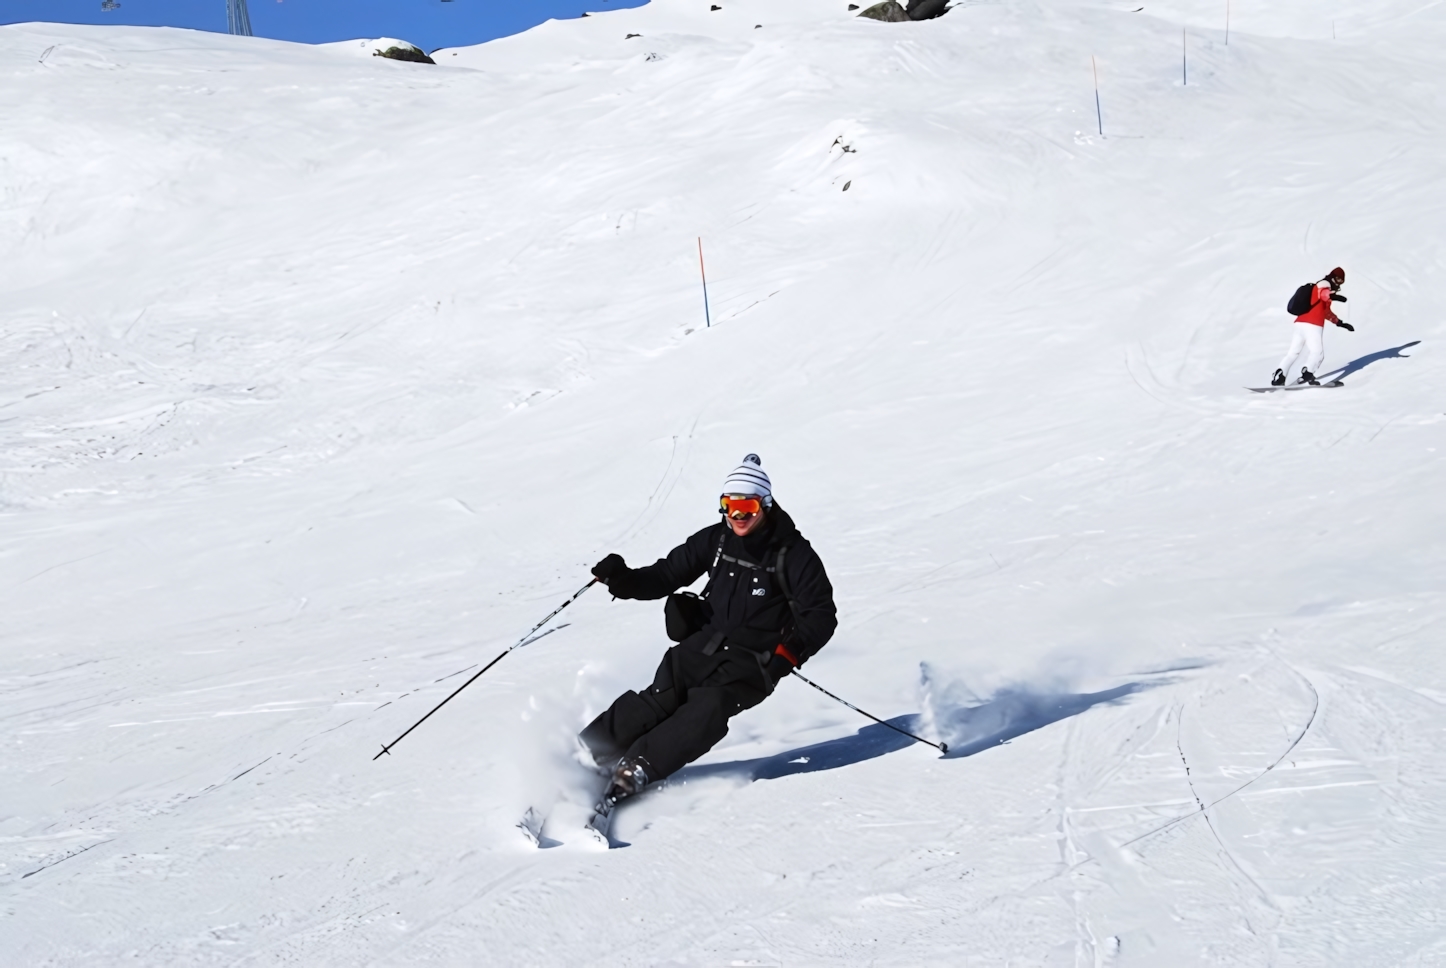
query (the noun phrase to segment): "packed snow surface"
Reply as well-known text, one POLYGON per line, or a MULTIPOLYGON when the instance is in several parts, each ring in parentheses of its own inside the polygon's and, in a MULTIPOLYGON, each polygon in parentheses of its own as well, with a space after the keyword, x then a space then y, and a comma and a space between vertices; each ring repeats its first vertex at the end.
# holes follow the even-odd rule
POLYGON ((865 22, 830 0, 656 0, 410 64, 357 56, 358 42, 315 47, 171 30, 23 25, 0 28, 0 286, 0 961, 8 965, 1446 965, 1446 731, 1443 287, 1446 5, 1415 0, 1238 2, 1209 2, 976 2, 917 25, 865 22), (750 450, 832 574, 840 632, 804 672, 867 710, 952 745, 944 758, 788 679, 704 759, 620 810, 611 851, 579 836, 592 782, 574 759, 573 734, 621 690, 646 684, 665 645, 660 607, 589 593, 377 762, 377 751, 580 586, 608 551, 646 564, 713 520, 721 479, 750 450), (1289 341, 1288 296, 1340 264, 1354 333, 1328 328, 1326 367, 1345 387, 1258 395, 1289 341), (698 238, 709 272, 710 328, 699 281, 698 238), (540 847, 517 827, 533 810, 540 847))

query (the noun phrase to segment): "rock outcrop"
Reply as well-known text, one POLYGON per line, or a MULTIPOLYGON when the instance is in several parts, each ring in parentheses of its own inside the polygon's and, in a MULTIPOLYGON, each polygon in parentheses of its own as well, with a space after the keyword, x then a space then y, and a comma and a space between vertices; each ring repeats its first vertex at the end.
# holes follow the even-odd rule
POLYGON ((906 22, 910 19, 905 9, 895 0, 885 0, 862 10, 857 16, 885 22, 906 22))
POLYGON ((906 10, 909 19, 917 21, 939 17, 948 9, 949 0, 909 0, 906 10))
POLYGON ((950 0, 909 0, 906 8, 896 0, 885 0, 861 11, 858 16, 886 22, 905 22, 932 19, 942 15, 948 8, 950 0))
POLYGON ((373 56, 418 63, 435 64, 434 60, 418 47, 405 41, 389 38, 381 38, 370 43, 373 56))

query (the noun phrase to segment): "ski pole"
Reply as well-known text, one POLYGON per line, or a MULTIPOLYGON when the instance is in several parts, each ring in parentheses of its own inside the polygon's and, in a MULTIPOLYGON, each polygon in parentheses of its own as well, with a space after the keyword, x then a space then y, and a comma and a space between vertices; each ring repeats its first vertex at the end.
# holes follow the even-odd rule
POLYGON ((600 580, 594 578, 581 588, 534 626, 517 642, 501 653, 444 699, 419 720, 389 744, 384 744, 380 752, 373 757, 374 761, 384 754, 390 755, 390 749, 474 681, 512 651, 527 644, 535 632, 553 618, 600 580))
POLYGON ((874 721, 919 742, 939 749, 942 753, 947 754, 948 748, 946 743, 935 743, 902 729, 867 712, 827 690, 805 677, 794 668, 791 673, 806 683, 838 702, 874 721))

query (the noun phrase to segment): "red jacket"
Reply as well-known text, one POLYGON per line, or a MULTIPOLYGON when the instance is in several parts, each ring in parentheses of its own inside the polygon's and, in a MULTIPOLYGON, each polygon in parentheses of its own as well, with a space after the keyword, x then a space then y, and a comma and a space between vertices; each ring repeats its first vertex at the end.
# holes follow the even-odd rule
POLYGON ((1305 313, 1296 318, 1296 322, 1303 322, 1323 327, 1326 320, 1334 322, 1339 320, 1331 309, 1331 288, 1328 281, 1324 280, 1318 282, 1312 292, 1311 308, 1305 313))

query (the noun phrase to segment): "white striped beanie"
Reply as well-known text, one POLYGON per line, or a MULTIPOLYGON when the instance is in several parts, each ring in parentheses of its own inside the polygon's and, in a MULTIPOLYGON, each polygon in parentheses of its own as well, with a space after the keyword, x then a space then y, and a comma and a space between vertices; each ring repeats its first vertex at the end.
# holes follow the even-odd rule
POLYGON ((737 467, 732 470, 723 484, 722 494, 756 495, 764 499, 765 504, 771 505, 771 483, 768 474, 762 469, 760 458, 755 454, 747 454, 737 467))

